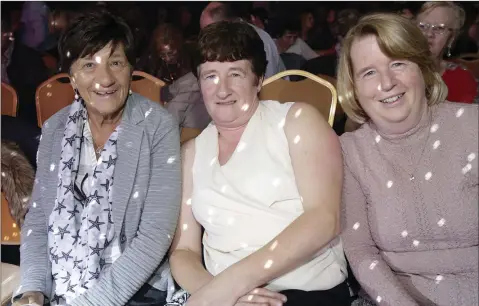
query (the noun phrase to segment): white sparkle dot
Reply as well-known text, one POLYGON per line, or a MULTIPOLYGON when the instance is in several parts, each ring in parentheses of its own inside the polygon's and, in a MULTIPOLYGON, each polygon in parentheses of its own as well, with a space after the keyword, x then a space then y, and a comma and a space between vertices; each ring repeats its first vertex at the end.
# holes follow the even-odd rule
POLYGON ((463 169, 462 167, 462 173, 465 174, 471 170, 472 169, 472 165, 468 163, 463 169))
POLYGON ((188 225, 186 223, 182 225, 183 230, 186 231, 188 229, 188 225))
POLYGON ((217 158, 215 156, 210 162, 210 166, 213 166, 216 161, 217 158))
POLYGON ((302 109, 303 108, 301 108, 297 110, 295 114, 295 118, 297 118, 301 115, 302 109))
POLYGON ((247 111, 249 108, 249 104, 245 104, 240 108, 244 111, 247 111))
POLYGON ((381 139, 381 136, 379 135, 378 134, 375 138, 376 143, 379 143, 381 139))
POLYGON ((24 197, 22 200, 23 204, 24 203, 28 202, 29 198, 30 197, 24 197))
POLYGON ((278 124, 278 128, 281 129, 284 127, 285 123, 285 119, 283 118, 278 124))
POLYGON ((246 143, 242 142, 241 141, 238 145, 237 150, 236 148, 237 152, 241 152, 246 147, 246 143))
POLYGON ((190 206, 192 203, 192 201, 191 198, 187 199, 186 204, 186 205, 190 206))
POLYGON ((29 231, 28 229, 27 236, 29 236, 32 232, 31 228, 29 231))
POLYGON ((67 51, 66 56, 68 59, 71 55, 70 51, 67 51))
POLYGON ((274 251, 278 245, 278 241, 276 240, 275 240, 272 245, 271 245, 269 249, 271 250, 269 251, 274 251))
POLYGON ((95 86, 96 89, 99 89, 100 88, 100 84, 98 83, 96 83, 95 86))
POLYGON ((387 183, 387 187, 390 188, 393 186, 393 183, 390 179, 387 183))
POLYGON ((11 156, 14 157, 18 154, 15 152, 11 152, 11 156))
POLYGON ((408 233, 405 229, 401 234, 402 237, 405 238, 408 236, 408 233))
POLYGON ((432 173, 431 172, 427 172, 425 175, 425 180, 430 180, 430 179, 432 175, 432 173))
POLYGON ((253 295, 249 295, 247 299, 248 301, 252 301, 252 300, 254 296, 253 295))
POLYGON ((437 149, 440 145, 441 144, 440 140, 436 140, 433 144, 433 149, 437 149))
POLYGON ((413 244, 416 248, 418 246, 420 242, 418 240, 414 240, 413 243, 413 244))
POLYGON ((436 284, 438 284, 445 278, 441 275, 437 275, 435 279, 436 284))
POLYGON ((272 184, 274 187, 278 187, 280 185, 281 181, 281 179, 279 178, 275 178, 272 183, 272 184))
POLYGON ((434 133, 438 130, 439 126, 438 124, 433 124, 430 129, 430 132, 433 133, 434 133))
POLYGON ((133 194, 133 198, 136 198, 134 199, 138 198, 139 194, 138 191, 135 191, 134 196, 133 194))
POLYGON ((274 261, 270 259, 268 260, 267 260, 264 266, 264 269, 268 269, 272 266, 273 262, 274 261))
POLYGON ((464 108, 461 107, 456 113, 456 116, 457 118, 461 117, 464 112, 464 108))
POLYGON ((211 216, 215 214, 215 212, 214 208, 209 208, 208 211, 208 215, 211 216))
POLYGON ((171 235, 168 234, 167 236, 169 240, 170 239, 171 241, 171 235))
POLYGON ((297 144, 300 140, 301 139, 300 135, 296 135, 296 137, 294 139, 294 143, 297 144))
POLYGON ((21 291, 22 287, 23 286, 19 286, 19 287, 16 292, 19 293, 21 291))
POLYGON ((102 233, 103 234, 100 234, 99 238, 101 239, 105 239, 106 238, 106 234, 102 233))
POLYGON ((55 164, 52 163, 50 166, 50 171, 54 171, 55 168, 55 164))
POLYGON ((468 161, 471 162, 475 159, 476 156, 475 153, 470 153, 467 158, 468 161))
POLYGON ((378 262, 379 261, 375 260, 370 264, 369 269, 372 270, 373 270, 378 263, 378 262))
POLYGON ((248 244, 244 243, 241 243, 241 247, 244 248, 248 248, 248 244))
POLYGON ((4 177, 5 177, 5 172, 1 172, 1 176, 4 177))
POLYGON ((358 222, 357 222, 353 225, 353 229, 356 230, 360 227, 360 223, 358 222))
POLYGON ((445 219, 443 218, 441 218, 437 223, 439 227, 440 227, 444 226, 445 222, 445 219))
POLYGON ((37 208, 37 202, 33 202, 32 206, 34 207, 32 208, 37 208))
POLYGON ((379 304, 382 300, 382 297, 381 296, 377 296, 376 300, 379 304))
POLYGON ((146 112, 145 113, 145 118, 147 118, 151 112, 152 110, 152 108, 148 108, 150 109, 146 112))
POLYGON ((172 164, 176 159, 176 157, 174 156, 172 156, 168 158, 167 162, 168 164, 172 164))
POLYGON ((96 56, 95 59, 95 60, 97 63, 101 63, 101 57, 100 56, 96 56))

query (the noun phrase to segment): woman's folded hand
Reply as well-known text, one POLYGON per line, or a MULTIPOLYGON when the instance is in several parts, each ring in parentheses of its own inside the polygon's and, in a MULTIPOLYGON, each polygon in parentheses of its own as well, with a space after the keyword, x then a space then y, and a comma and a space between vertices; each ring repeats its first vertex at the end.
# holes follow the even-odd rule
POLYGON ((33 292, 25 292, 20 299, 19 299, 14 302, 13 302, 12 306, 22 306, 29 305, 42 306, 44 303, 44 298, 43 293, 35 291, 31 291, 33 292))

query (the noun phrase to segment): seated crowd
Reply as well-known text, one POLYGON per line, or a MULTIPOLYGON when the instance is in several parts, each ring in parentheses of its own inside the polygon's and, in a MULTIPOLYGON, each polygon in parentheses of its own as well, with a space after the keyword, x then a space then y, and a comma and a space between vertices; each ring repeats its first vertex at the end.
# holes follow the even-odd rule
MULTIPOLYGON (((70 20, 57 38, 60 72, 67 73, 75 93, 73 102, 48 119, 40 131, 30 129, 26 137, 39 148, 35 160, 30 146, 13 147, 6 141, 21 142, 15 132, 18 122, 2 115, 2 149, 23 151, 35 170, 31 194, 15 216, 21 228, 20 285, 12 294, 12 306, 46 305, 77 306, 218 306, 423 305, 462 306, 479 304, 478 205, 478 85, 470 71, 447 59, 465 24, 465 11, 452 2, 426 2, 413 20, 395 13, 372 13, 361 17, 354 9, 339 13, 327 44, 320 40, 325 31, 324 22, 315 23, 316 11, 302 10, 299 20, 276 21, 276 34, 267 34, 272 22, 266 10, 254 9, 249 20, 234 11, 228 3, 212 2, 201 13, 199 35, 193 43, 181 25, 166 22, 156 26, 145 53, 139 54, 135 30, 124 18, 104 8, 89 9, 70 20), (355 130, 338 136, 317 108, 298 100, 284 103, 258 98, 264 80, 286 69, 303 69, 336 77, 339 104, 355 130), (131 91, 133 70, 143 70, 167 83, 160 91, 165 107, 131 91), (201 129, 199 136, 180 145, 180 130, 189 127, 201 129), (335 65, 331 70, 320 64, 326 59, 335 65)), ((15 81, 13 50, 24 50, 38 56, 37 67, 44 65, 37 47, 18 43, 5 46, 2 34, 2 80, 15 81), (4 66, 3 53, 11 55, 4 66)), ((10 166, 2 152, 2 167, 10 166)), ((27 88, 38 86, 40 75, 27 88)))

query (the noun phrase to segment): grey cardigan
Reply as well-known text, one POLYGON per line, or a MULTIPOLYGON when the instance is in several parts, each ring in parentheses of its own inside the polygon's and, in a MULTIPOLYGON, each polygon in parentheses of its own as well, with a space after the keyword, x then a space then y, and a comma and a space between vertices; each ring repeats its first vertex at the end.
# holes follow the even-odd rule
MULTIPOLYGON (((160 105, 136 94, 132 94, 127 100, 121 123, 122 129, 117 142, 118 158, 116 165, 113 206, 113 218, 118 237, 126 237, 126 246, 121 255, 99 278, 98 283, 73 301, 72 306, 114 306, 125 305, 138 290, 143 285, 152 279, 159 279, 154 286, 161 290, 167 290, 166 282, 169 277, 169 268, 166 256, 174 235, 178 219, 181 199, 181 174, 180 143, 178 125, 170 114, 160 105)), ((46 297, 51 298, 52 276, 48 248, 48 219, 53 209, 58 181, 58 165, 61 153, 61 143, 70 105, 58 112, 44 123, 37 158, 38 166, 32 196, 21 234, 21 286, 14 296, 29 291, 41 291, 46 297)))

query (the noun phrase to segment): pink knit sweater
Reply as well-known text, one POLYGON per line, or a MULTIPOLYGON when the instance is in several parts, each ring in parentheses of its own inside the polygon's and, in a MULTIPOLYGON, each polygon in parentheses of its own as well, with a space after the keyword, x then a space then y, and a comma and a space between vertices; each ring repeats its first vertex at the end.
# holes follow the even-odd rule
POLYGON ((379 135, 373 123, 367 123, 355 132, 342 135, 341 140, 344 156, 345 172, 342 215, 344 249, 355 276, 363 288, 378 305, 392 305, 396 306, 417 305, 478 306, 478 130, 478 105, 473 105, 445 102, 430 108, 415 128, 403 135, 395 136, 379 135))

